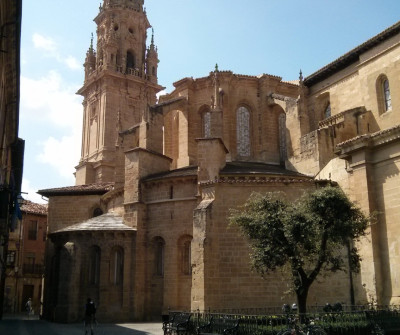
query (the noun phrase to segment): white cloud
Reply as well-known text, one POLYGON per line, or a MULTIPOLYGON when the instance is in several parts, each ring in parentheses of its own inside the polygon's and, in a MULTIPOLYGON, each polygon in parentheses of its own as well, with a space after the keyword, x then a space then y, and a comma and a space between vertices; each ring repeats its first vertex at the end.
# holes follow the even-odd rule
POLYGON ((29 179, 23 178, 22 185, 22 193, 23 191, 22 197, 27 200, 29 200, 36 203, 46 203, 48 202, 43 199, 42 199, 41 195, 37 194, 38 189, 31 185, 31 183, 29 179))
POLYGON ((82 66, 76 58, 72 56, 68 56, 65 60, 65 62, 70 69, 74 70, 78 70, 82 69, 82 66))
POLYGON ((74 167, 78 163, 80 148, 80 136, 74 133, 70 136, 63 136, 60 140, 50 136, 47 140, 42 143, 43 150, 37 157, 40 162, 48 164, 56 168, 60 175, 70 180, 70 183, 73 184, 74 180, 73 174, 75 171, 74 167))
MULTIPOLYGON (((56 169, 57 173, 69 184, 74 184, 73 171, 79 160, 82 123, 82 116, 83 108, 81 102, 81 98, 75 94, 77 87, 69 86, 65 81, 60 74, 55 71, 51 71, 45 76, 38 79, 34 79, 21 76, 21 111, 20 115, 21 121, 29 125, 29 131, 34 133, 36 127, 51 129, 52 137, 47 137, 47 140, 36 141, 39 145, 39 150, 34 154, 37 161, 50 167, 56 169)), ((32 135, 27 134, 27 139, 32 135)), ((33 161, 28 163, 33 165, 33 161)))
POLYGON ((59 62, 65 64, 69 69, 74 70, 81 70, 82 67, 76 58, 70 55, 66 56, 63 56, 58 49, 57 43, 53 39, 49 37, 44 36, 37 33, 32 34, 32 40, 35 48, 44 51, 46 57, 50 57, 55 59, 59 62))
POLYGON ((160 96, 166 95, 168 92, 165 90, 163 90, 159 92, 156 94, 157 102, 159 100, 160 96))
POLYGON ((46 76, 38 79, 33 79, 21 76, 21 117, 35 121, 40 118, 42 122, 50 122, 57 126, 67 128, 71 127, 73 128, 81 126, 81 119, 82 111, 81 98, 75 94, 77 87, 67 86, 62 77, 55 71, 50 71, 46 76))
POLYGON ((56 55, 57 53, 57 47, 55 41, 48 37, 43 36, 37 33, 33 33, 32 40, 34 44, 34 47, 38 49, 42 49, 46 51, 52 55, 56 55))

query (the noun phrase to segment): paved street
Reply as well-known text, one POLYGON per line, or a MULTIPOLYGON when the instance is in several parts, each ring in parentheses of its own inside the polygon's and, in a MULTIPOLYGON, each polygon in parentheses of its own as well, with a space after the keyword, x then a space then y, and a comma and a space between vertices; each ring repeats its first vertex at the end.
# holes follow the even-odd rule
MULTIPOLYGON (((29 320, 25 317, 12 317, 4 316, 3 320, 0 320, 0 334, 9 335, 84 335, 83 323, 75 324, 65 324, 53 323, 42 320, 34 319, 29 320)), ((162 335, 162 325, 159 321, 158 323, 135 323, 113 324, 99 324, 95 329, 95 335, 162 335)))

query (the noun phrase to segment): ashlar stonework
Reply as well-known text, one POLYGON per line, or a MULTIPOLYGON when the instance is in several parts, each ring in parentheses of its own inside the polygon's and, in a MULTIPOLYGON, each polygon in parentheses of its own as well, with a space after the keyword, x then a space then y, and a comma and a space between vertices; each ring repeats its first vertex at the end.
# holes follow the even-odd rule
POLYGON ((249 245, 237 229, 228 225, 229 209, 242 205, 253 192, 283 191, 290 200, 330 183, 339 185, 368 214, 375 211, 379 214, 376 223, 370 227, 370 235, 360 244, 363 260, 360 274, 350 277, 347 272, 323 278, 312 287, 308 302, 313 305, 339 301, 346 304, 376 301, 381 304, 399 304, 400 251, 398 242, 400 213, 400 60, 400 22, 312 74, 295 82, 285 82, 280 77, 268 75, 250 76, 215 69, 203 78, 184 78, 174 83, 175 89, 157 100, 156 94, 164 88, 157 81, 158 54, 152 34, 150 46, 145 46, 149 25, 142 0, 104 0, 95 21, 98 27, 96 51, 92 41, 84 63, 85 79, 79 92, 84 98, 81 158, 76 168, 76 185, 39 191, 49 199, 48 221, 50 238, 47 247, 44 298, 44 318, 65 322, 79 321, 86 297, 91 296, 98 306, 98 317, 102 320, 120 321, 157 319, 169 309, 196 310, 240 310, 280 306, 288 284, 280 271, 263 279, 250 268, 249 245))

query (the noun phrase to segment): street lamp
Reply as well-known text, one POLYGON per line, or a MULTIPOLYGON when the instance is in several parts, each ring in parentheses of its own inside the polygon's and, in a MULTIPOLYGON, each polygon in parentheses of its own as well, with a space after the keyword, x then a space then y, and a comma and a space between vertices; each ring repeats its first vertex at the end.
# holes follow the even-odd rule
POLYGON ((24 202, 24 199, 21 194, 18 194, 17 197, 17 202, 20 207, 24 202))

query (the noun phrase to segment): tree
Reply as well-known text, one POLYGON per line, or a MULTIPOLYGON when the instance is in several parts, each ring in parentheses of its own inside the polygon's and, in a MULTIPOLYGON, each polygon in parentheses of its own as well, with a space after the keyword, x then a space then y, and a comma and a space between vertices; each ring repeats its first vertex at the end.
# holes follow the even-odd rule
POLYGON ((244 235, 248 237, 252 246, 251 259, 253 267, 262 275, 278 269, 287 267, 291 276, 291 283, 297 298, 299 313, 305 313, 309 289, 319 274, 347 270, 350 263, 350 271, 358 272, 361 258, 356 247, 352 244, 348 256, 344 251, 351 241, 355 241, 366 235, 366 230, 369 220, 356 205, 349 200, 342 190, 337 187, 328 186, 310 193, 306 193, 295 202, 289 202, 282 193, 268 193, 264 195, 253 193, 247 202, 239 209, 231 211, 229 219, 231 224, 239 226, 244 235))

